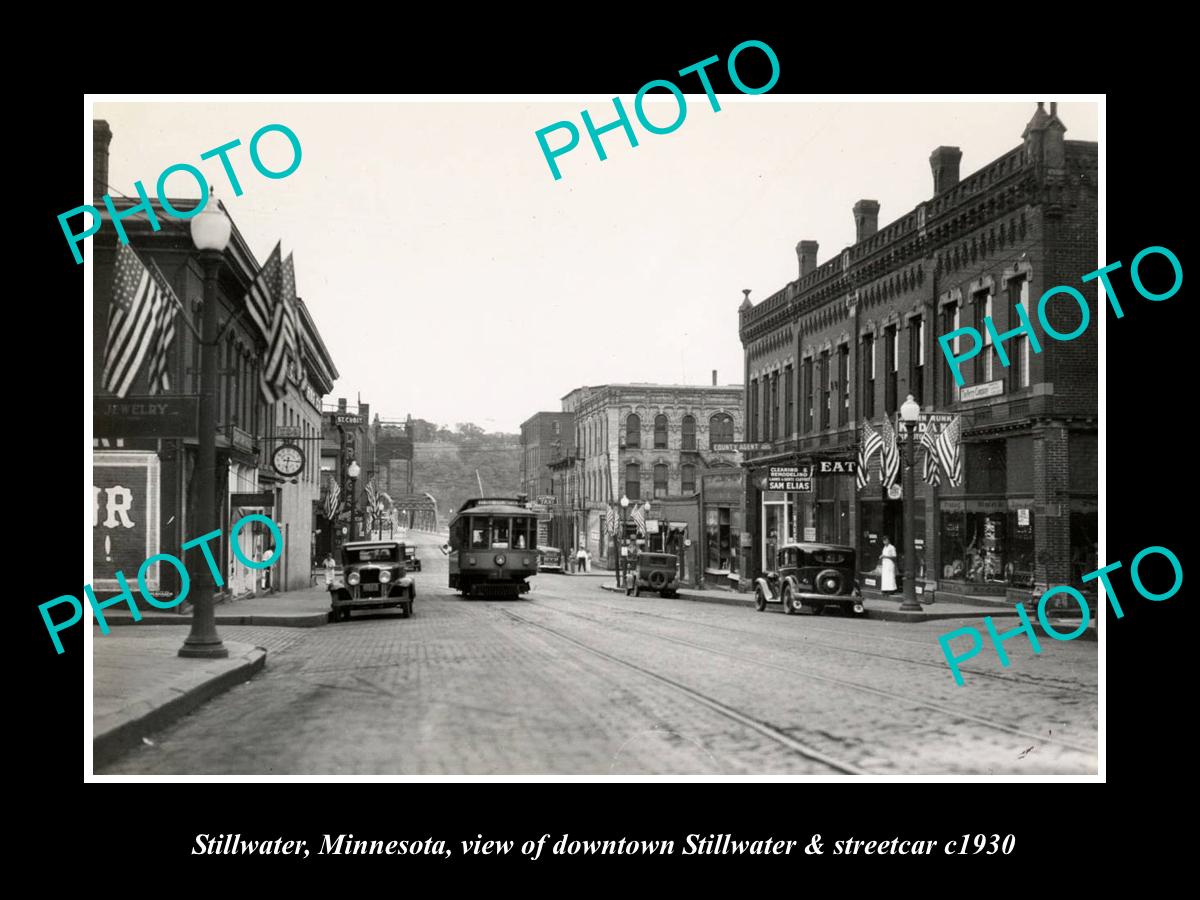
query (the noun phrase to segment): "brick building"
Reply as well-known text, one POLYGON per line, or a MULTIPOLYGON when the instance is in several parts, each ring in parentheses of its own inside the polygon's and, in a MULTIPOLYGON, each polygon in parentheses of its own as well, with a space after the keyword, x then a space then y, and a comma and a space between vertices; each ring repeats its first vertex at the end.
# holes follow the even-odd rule
POLYGON ((732 469, 740 463, 740 455, 727 446, 742 439, 742 385, 717 385, 715 371, 712 385, 615 384, 578 388, 562 398, 563 411, 573 413, 577 452, 575 508, 577 535, 598 563, 606 559, 611 567, 616 557, 612 537, 604 523, 608 505, 626 496, 632 501, 652 504, 647 518, 666 523, 656 544, 669 552, 695 548, 685 555, 687 581, 696 583, 706 565, 707 533, 711 528, 719 544, 722 533, 736 544, 741 527, 741 503, 704 509, 705 537, 699 535, 699 517, 688 527, 669 510, 682 497, 694 506, 699 501, 703 474, 714 469, 732 469))
POLYGON ((521 448, 520 477, 521 490, 540 510, 539 519, 538 544, 560 548, 568 553, 575 543, 571 520, 568 495, 571 482, 569 475, 575 454, 574 414, 569 412, 539 412, 521 424, 520 440, 521 448))
MULTIPOLYGON (((878 427, 912 393, 925 413, 962 415, 964 465, 962 485, 933 487, 921 480, 922 450, 916 456, 917 583, 940 594, 1026 597, 1035 582, 1076 585, 1097 563, 1097 408, 1096 289, 1079 279, 1097 267, 1097 144, 1068 140, 1054 105, 1039 104, 1016 147, 961 180, 959 148, 941 146, 932 152, 933 196, 879 229, 879 203, 864 199, 853 205, 857 242, 818 266, 816 240, 798 243, 799 277, 757 304, 743 298, 739 331, 745 355, 747 441, 766 441, 766 448, 747 454, 746 514, 753 536, 745 564, 748 569, 766 570, 775 547, 790 540, 811 539, 854 544, 868 590, 885 533, 905 556, 903 504, 881 490, 878 454, 872 459, 869 486, 858 492, 853 472, 816 474, 819 462, 855 461, 862 422, 878 427), (1062 284, 1078 287, 1091 305, 1092 326, 1071 343, 1042 339, 1042 353, 1034 353, 1024 335, 1004 343, 1012 364, 1004 368, 991 347, 964 365, 965 385, 957 386, 936 337, 992 316, 1000 334, 1019 324, 1014 307, 1024 305, 1040 334, 1035 307, 1044 290, 1062 284), (770 464, 814 465, 812 493, 768 492, 766 477, 770 464)), ((1058 332, 1071 332, 1080 322, 1076 304, 1055 302, 1048 306, 1047 319, 1058 332)))

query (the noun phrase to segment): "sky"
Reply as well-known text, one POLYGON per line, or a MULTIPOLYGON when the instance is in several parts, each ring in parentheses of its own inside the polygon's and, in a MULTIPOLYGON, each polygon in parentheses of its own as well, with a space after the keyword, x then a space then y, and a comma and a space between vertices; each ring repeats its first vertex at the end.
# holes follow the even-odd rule
MULTIPOLYGON (((736 328, 743 289, 760 302, 798 276, 797 241, 817 239, 821 264, 854 242, 853 203, 863 198, 879 200, 881 229, 933 194, 928 154, 940 144, 961 147, 963 178, 1017 145, 1036 102, 803 102, 802 97, 718 95, 720 112, 701 94, 687 97, 687 116, 674 133, 651 135, 634 118, 632 97, 621 97, 640 143, 632 148, 621 128, 601 135, 608 159, 599 161, 579 115, 587 108, 598 128, 616 117, 609 97, 495 102, 292 102, 95 102, 94 115, 112 126, 109 185, 130 196, 136 179, 153 195, 160 171, 182 161, 201 168, 261 264, 279 239, 294 256, 297 286, 340 373, 332 395, 366 402, 384 418, 416 417, 443 424, 472 421, 490 431, 514 432, 535 412, 560 409, 560 398, 576 387, 614 382, 709 383, 715 368, 723 385, 741 383, 743 356, 736 328), (292 128, 303 147, 301 164, 290 176, 273 181, 256 172, 247 153, 251 135, 270 122, 292 128), (581 133, 579 146, 556 159, 563 178, 554 180, 534 133, 560 120, 572 121, 581 133), (245 194, 235 197, 218 159, 200 161, 200 154, 236 138, 243 144, 229 153, 245 194)), ((1097 105, 1089 102, 1059 102, 1067 140, 1098 140, 1097 105)), ((271 133, 259 144, 265 165, 282 170, 292 157, 285 137, 271 133)), ((650 121, 666 126, 678 112, 673 98, 645 104, 650 121)), ((198 197, 195 179, 176 173, 167 182, 171 197, 198 197)), ((565 130, 547 136, 552 148, 567 140, 565 130)))

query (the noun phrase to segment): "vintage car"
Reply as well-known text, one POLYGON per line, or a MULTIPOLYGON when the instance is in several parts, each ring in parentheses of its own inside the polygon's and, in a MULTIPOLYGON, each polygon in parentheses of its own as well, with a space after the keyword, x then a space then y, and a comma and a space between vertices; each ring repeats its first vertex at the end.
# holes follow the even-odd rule
POLYGON ((537 547, 537 564, 539 572, 555 572, 562 573, 564 570, 563 553, 559 548, 543 546, 537 547))
POLYGON ((405 560, 406 568, 411 571, 422 571, 421 561, 416 552, 416 548, 410 545, 404 544, 405 556, 405 560))
POLYGON ((637 597, 645 589, 659 592, 661 597, 678 597, 678 559, 674 554, 666 553, 641 551, 628 560, 626 594, 637 597))
POLYGON ((860 587, 856 579, 855 549, 845 546, 814 543, 797 543, 783 546, 778 550, 776 570, 765 573, 755 580, 755 608, 761 612, 770 604, 781 603, 786 614, 794 614, 806 606, 815 614, 820 614, 826 606, 836 605, 851 615, 866 615, 860 587))
POLYGON ((347 542, 341 549, 342 573, 330 586, 332 615, 334 621, 348 620, 353 610, 400 607, 405 618, 412 615, 415 596, 414 580, 406 572, 404 543, 388 540, 347 542))

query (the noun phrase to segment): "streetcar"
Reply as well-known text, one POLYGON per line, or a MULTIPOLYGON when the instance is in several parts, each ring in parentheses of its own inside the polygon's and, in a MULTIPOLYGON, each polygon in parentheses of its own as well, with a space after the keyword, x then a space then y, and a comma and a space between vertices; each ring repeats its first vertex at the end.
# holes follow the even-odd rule
POLYGON ((491 596, 518 596, 529 590, 528 577, 536 574, 538 569, 537 536, 537 514, 530 509, 526 497, 522 495, 514 498, 475 498, 467 500, 449 523, 449 588, 459 590, 464 597, 491 596))

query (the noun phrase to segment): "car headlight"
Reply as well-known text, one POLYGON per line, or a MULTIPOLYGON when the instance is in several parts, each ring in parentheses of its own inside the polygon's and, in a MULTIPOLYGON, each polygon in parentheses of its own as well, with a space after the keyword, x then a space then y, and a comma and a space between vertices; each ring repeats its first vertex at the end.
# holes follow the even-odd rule
POLYGON ((502 554, 498 554, 494 557, 494 561, 497 566, 503 566, 506 561, 506 557, 502 554))
POLYGON ((388 583, 391 579, 391 573, 386 570, 380 571, 379 580, 382 583, 388 583))
POLYGON ((351 572, 346 579, 347 583, 352 586, 360 584, 360 575, 356 572, 351 572))

